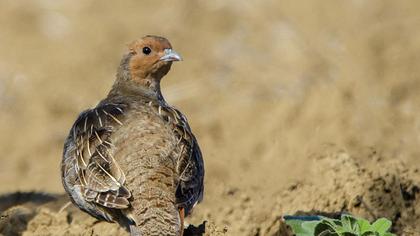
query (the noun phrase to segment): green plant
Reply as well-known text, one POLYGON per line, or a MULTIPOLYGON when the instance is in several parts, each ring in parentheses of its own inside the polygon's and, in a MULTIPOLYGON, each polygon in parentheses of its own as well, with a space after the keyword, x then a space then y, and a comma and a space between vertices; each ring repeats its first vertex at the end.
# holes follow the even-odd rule
POLYGON ((328 236, 394 236, 396 235, 389 232, 392 222, 384 218, 380 218, 371 224, 367 220, 349 215, 342 215, 340 219, 333 219, 325 217, 312 217, 309 221, 307 217, 285 217, 286 224, 290 225, 296 236, 328 236))

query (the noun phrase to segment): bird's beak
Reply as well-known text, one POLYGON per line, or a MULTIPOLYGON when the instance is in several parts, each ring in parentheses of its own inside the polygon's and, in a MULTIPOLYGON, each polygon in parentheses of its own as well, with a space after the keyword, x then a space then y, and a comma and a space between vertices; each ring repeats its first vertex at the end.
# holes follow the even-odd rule
POLYGON ((164 51, 164 55, 158 60, 162 61, 182 61, 182 58, 178 53, 171 49, 165 49, 164 51))

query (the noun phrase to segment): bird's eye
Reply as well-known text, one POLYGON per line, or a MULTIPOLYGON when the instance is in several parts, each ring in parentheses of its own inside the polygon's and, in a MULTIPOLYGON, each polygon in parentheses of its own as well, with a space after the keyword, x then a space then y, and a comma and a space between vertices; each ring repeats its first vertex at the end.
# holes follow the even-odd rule
POLYGON ((142 51, 145 55, 149 55, 151 53, 151 49, 148 47, 143 47, 142 51))

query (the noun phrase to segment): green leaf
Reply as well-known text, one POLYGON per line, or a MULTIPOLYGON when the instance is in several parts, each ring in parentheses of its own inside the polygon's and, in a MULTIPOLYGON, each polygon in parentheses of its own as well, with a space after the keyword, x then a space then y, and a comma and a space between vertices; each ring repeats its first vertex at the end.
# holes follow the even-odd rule
POLYGON ((340 220, 323 217, 321 221, 308 221, 297 219, 290 220, 286 220, 286 224, 290 225, 295 235, 300 236, 310 236, 314 235, 321 236, 395 236, 397 235, 388 232, 392 224, 391 221, 384 218, 377 219, 372 225, 367 220, 349 215, 342 215, 340 220))
POLYGON ((369 232, 374 231, 373 227, 371 225, 367 220, 361 218, 357 219, 357 221, 358 224, 360 229, 360 233, 363 235, 365 232, 369 232))
POLYGON ((333 229, 339 227, 337 226, 342 226, 342 222, 339 220, 332 219, 328 218, 323 218, 323 219, 320 223, 327 225, 333 229))
POLYGON ((359 236, 359 234, 351 232, 345 232, 339 235, 346 236, 359 236))
POLYGON ((341 221, 343 226, 343 230, 344 232, 359 233, 359 227, 357 223, 357 219, 352 216, 348 215, 342 215, 341 217, 341 221))
POLYGON ((305 231, 305 232, 312 233, 310 234, 314 235, 315 227, 321 222, 319 221, 306 221, 308 222, 303 222, 301 226, 305 231))
POLYGON ((389 232, 385 232, 387 233, 383 234, 383 236, 397 236, 394 234, 389 232))
POLYGON ((302 222, 303 221, 295 220, 287 220, 286 223, 287 224, 291 227, 293 232, 297 235, 299 235, 304 232, 304 228, 303 230, 301 226, 302 222))
POLYGON ((380 236, 379 233, 371 231, 366 231, 362 234, 360 235, 362 236, 380 236))
POLYGON ((372 224, 373 229, 381 235, 385 234, 390 228, 392 224, 388 219, 384 218, 381 218, 377 220, 372 224))
POLYGON ((316 225, 313 236, 314 235, 324 235, 333 236, 337 236, 339 235, 337 231, 335 230, 336 226, 331 219, 324 219, 317 225, 316 225))
POLYGON ((313 236, 316 225, 319 224, 320 221, 310 221, 292 220, 286 220, 286 224, 287 224, 292 228, 293 232, 296 236, 313 236))

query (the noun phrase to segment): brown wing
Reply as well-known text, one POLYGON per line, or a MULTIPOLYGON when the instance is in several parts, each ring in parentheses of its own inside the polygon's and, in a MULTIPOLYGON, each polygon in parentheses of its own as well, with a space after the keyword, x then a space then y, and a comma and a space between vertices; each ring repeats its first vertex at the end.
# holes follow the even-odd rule
POLYGON ((171 155, 177 158, 178 185, 176 191, 177 204, 185 209, 187 215, 197 203, 201 201, 203 197, 204 185, 203 183, 204 179, 204 165, 201 152, 198 143, 189 126, 186 117, 178 110, 165 104, 153 104, 152 102, 148 104, 153 107, 162 118, 166 122, 171 125, 175 135, 178 140, 176 146, 171 155))
POLYGON ((96 217, 103 218, 107 220, 114 220, 107 209, 124 209, 130 206, 128 199, 131 195, 128 189, 124 187, 125 175, 113 157, 114 149, 112 142, 110 138, 113 131, 122 125, 121 118, 127 105, 120 103, 99 104, 95 109, 84 111, 78 118, 72 128, 66 142, 64 150, 62 170, 62 177, 64 186, 74 202, 82 209, 96 217))

